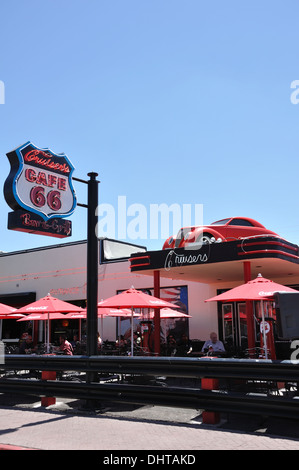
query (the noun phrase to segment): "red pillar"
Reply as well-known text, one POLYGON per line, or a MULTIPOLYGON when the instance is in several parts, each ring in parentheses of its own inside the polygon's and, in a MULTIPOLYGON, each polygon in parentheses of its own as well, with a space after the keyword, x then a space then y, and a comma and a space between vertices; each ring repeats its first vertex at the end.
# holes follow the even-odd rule
MULTIPOLYGON (((202 413, 202 422, 205 424, 218 424, 220 421, 220 413, 212 411, 205 411, 205 409, 202 413)), ((219 379, 211 378, 202 378, 201 383, 201 388, 207 390, 218 390, 219 388, 219 379)))
MULTIPOLYGON (((41 405, 45 407, 47 407, 51 405, 56 404, 56 399, 55 397, 51 397, 45 396, 47 397, 41 397, 41 405)), ((56 380, 56 371, 42 371, 42 380, 56 380)))
MULTIPOLYGON (((251 354, 249 355, 254 355, 255 341, 254 321, 253 308, 253 302, 251 301, 246 301, 246 308, 247 326, 248 348, 249 349, 251 354)), ((244 281, 247 282, 251 280, 251 266, 249 261, 245 261, 243 265, 244 267, 244 281)))
MULTIPOLYGON (((156 355, 160 355, 160 309, 155 309, 154 322, 154 351, 156 355)), ((154 271, 154 295, 155 297, 160 298, 160 271, 154 271)))

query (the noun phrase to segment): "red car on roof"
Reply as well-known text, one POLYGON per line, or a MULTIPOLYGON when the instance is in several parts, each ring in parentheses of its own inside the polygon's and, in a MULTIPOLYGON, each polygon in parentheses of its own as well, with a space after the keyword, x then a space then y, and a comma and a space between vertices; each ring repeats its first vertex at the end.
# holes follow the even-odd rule
POLYGON ((269 235, 278 236, 276 233, 267 229, 260 223, 250 218, 242 217, 231 217, 214 222, 210 225, 206 226, 200 226, 181 228, 176 237, 169 237, 165 242, 162 249, 166 249, 178 247, 186 247, 192 244, 204 244, 218 242, 228 241, 255 236, 269 235))

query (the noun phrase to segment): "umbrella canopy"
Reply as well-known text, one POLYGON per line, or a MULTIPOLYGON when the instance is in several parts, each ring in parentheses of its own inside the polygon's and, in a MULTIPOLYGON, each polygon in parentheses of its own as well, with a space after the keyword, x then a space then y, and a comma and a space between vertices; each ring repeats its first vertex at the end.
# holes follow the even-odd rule
MULTIPOLYGON (((170 308, 164 308, 160 310, 160 317, 161 319, 176 318, 191 318, 191 315, 188 315, 178 311, 174 310, 170 308)), ((153 319, 154 317, 154 313, 150 311, 149 315, 143 315, 146 317, 150 319, 153 319)))
POLYGON ((17 309, 13 307, 9 306, 5 304, 0 303, 0 316, 10 314, 16 312, 17 309))
POLYGON ((14 319, 16 320, 25 316, 22 314, 14 313, 10 313, 12 314, 0 314, 0 320, 7 319, 14 319))
POLYGON ((274 295, 275 292, 298 292, 296 290, 277 283, 268 279, 264 278, 259 274, 256 279, 249 281, 246 283, 231 289, 228 291, 206 300, 206 302, 211 301, 235 301, 258 300, 270 300, 269 297, 274 295))
POLYGON ((131 308, 131 354, 133 357, 133 322, 134 308, 144 308, 161 309, 165 307, 178 309, 176 308, 180 308, 176 305, 153 296, 143 293, 142 291, 131 288, 117 295, 111 297, 98 303, 98 307, 101 308, 107 307, 114 308, 131 308))
POLYGON ((22 315, 22 318, 19 320, 17 321, 39 321, 50 320, 63 319, 67 317, 65 316, 67 315, 56 312, 48 313, 34 313, 27 315, 22 315))
POLYGON ((141 291, 131 288, 117 295, 111 297, 98 303, 99 308, 107 307, 114 308, 155 308, 160 309, 165 307, 178 309, 176 308, 180 308, 176 305, 153 296, 146 294, 141 291))
POLYGON ((24 315, 17 313, 17 309, 13 307, 9 306, 5 304, 0 303, 0 320, 8 319, 12 319, 16 320, 23 317, 24 315))
POLYGON ((17 310, 18 313, 27 314, 35 312, 53 313, 56 312, 79 312, 83 310, 81 307, 78 307, 70 303, 63 301, 48 294, 48 295, 17 310))

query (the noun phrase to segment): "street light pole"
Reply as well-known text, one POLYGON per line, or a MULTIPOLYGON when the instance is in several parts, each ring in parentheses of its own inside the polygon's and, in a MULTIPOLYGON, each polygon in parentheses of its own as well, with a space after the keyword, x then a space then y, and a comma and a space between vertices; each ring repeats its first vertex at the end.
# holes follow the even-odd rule
POLYGON ((98 198, 98 182, 96 178, 99 174, 92 172, 87 174, 90 178, 88 182, 88 196, 87 235, 87 356, 97 355, 98 350, 97 343, 97 327, 98 317, 97 313, 98 293, 98 245, 97 228, 98 218, 97 214, 98 198))
MULTIPOLYGON (((99 175, 94 172, 87 173, 90 179, 87 181, 76 178, 72 178, 79 182, 86 183, 88 187, 87 196, 87 204, 76 204, 87 209, 87 295, 87 306, 86 331, 87 335, 86 348, 86 352, 88 356, 92 356, 97 355, 98 351, 97 327, 98 323, 97 307, 98 299, 98 265, 99 261, 97 229, 98 219, 97 213, 98 203, 98 185, 99 181, 95 178, 99 175)), ((97 373, 91 372, 87 372, 86 377, 86 383, 89 383, 97 381, 97 373)), ((95 400, 91 399, 86 399, 86 409, 94 409, 96 406, 95 400)))
POLYGON ((87 208, 87 292, 87 337, 86 352, 88 356, 97 355, 98 350, 97 343, 97 324, 98 318, 97 313, 98 291, 98 263, 99 261, 97 229, 98 218, 97 214, 98 200, 98 185, 99 181, 95 178, 99 175, 94 172, 90 172, 88 175, 90 179, 88 181, 73 177, 73 180, 87 184, 88 188, 87 200, 87 204, 77 203, 77 205, 82 207, 87 208))

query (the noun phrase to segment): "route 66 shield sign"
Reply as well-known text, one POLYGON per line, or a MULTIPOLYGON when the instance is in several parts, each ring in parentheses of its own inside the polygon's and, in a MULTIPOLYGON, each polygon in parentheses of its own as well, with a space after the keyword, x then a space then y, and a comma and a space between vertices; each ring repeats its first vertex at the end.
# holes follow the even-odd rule
POLYGON ((74 212, 76 205, 76 198, 72 182, 73 165, 65 154, 56 154, 48 149, 40 149, 30 142, 27 143, 8 153, 7 154, 11 167, 10 173, 4 184, 4 195, 7 203, 15 211, 21 209, 37 215, 46 221, 52 218, 64 218, 70 215, 74 212))

